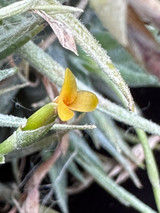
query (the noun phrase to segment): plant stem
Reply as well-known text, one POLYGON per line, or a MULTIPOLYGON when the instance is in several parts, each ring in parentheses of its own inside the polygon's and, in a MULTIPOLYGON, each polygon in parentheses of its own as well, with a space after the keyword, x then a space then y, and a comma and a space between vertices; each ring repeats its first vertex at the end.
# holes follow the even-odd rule
POLYGON ((160 212, 160 184, 158 171, 154 156, 148 142, 147 136, 146 135, 142 130, 138 129, 136 131, 138 136, 140 140, 144 151, 146 164, 149 180, 150 180, 152 187, 155 199, 158 211, 160 212))

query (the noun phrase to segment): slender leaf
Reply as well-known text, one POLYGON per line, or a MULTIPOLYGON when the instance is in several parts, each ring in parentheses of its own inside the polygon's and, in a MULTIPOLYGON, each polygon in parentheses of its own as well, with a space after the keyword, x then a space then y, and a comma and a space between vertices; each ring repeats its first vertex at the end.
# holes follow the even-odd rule
POLYGON ((3 20, 0 26, 0 29, 2 33, 0 35, 0 59, 2 59, 6 57, 13 52, 18 48, 23 45, 32 38, 43 29, 45 25, 43 23, 42 25, 42 20, 38 17, 34 15, 30 14, 26 14, 24 15, 20 15, 7 19, 3 20))
MULTIPOLYGON (((26 131, 22 131, 21 127, 20 129, 19 127, 13 134, 0 144, 0 157, 5 155, 17 149, 18 150, 22 149, 24 147, 28 146, 32 144, 37 140, 43 138, 46 133, 47 135, 47 133, 50 129, 53 124, 53 123, 46 126, 41 127, 35 130, 26 131)), ((5 161, 1 162, 0 163, 5 163, 3 162, 5 161)))
POLYGON ((140 140, 144 151, 146 162, 147 170, 149 179, 152 185, 152 187, 154 194, 155 199, 157 206, 159 212, 160 210, 160 186, 158 169, 156 163, 153 153, 149 145, 147 137, 145 133, 141 130, 136 130, 137 134, 140 140))
POLYGON ((78 135, 76 133, 72 132, 70 134, 70 138, 72 145, 72 150, 73 148, 72 152, 75 148, 76 149, 78 150, 78 153, 84 153, 85 151, 85 155, 84 158, 85 156, 90 159, 91 159, 94 164, 97 165, 102 168, 102 164, 100 160, 94 152, 89 146, 86 142, 84 138, 85 137, 78 137, 78 135))
POLYGON ((27 83, 20 84, 7 88, 1 89, 0 91, 0 95, 2 95, 10 92, 16 90, 18 90, 25 87, 30 85, 31 84, 27 82, 27 83))
POLYGON ((59 178, 61 179, 58 179, 61 171, 62 171, 62 169, 65 163, 63 160, 59 160, 51 169, 49 172, 49 175, 54 188, 54 192, 55 191, 58 202, 59 205, 63 213, 68 213, 67 200, 66 187, 67 181, 66 179, 67 177, 65 172, 64 175, 59 178))
POLYGON ((3 127, 18 127, 24 125, 26 123, 26 119, 25 118, 15 117, 17 116, 8 115, 0 114, 0 126, 3 127))
POLYGON ((89 117, 91 122, 92 123, 99 127, 100 131, 101 129, 102 131, 108 140, 114 145, 118 152, 124 153, 127 157, 136 163, 137 163, 136 159, 127 143, 123 140, 121 135, 116 125, 112 119, 108 116, 107 116, 103 113, 97 110, 98 111, 93 112, 92 114, 88 114, 87 117, 89 117))
POLYGON ((82 173, 78 168, 75 162, 73 162, 69 165, 68 169, 71 174, 78 180, 83 183, 85 182, 85 179, 82 173))
POLYGON ((133 171, 131 166, 128 160, 128 159, 125 158, 112 144, 99 129, 97 129, 93 132, 88 132, 88 133, 92 139, 96 144, 97 141, 100 145, 102 147, 110 153, 123 167, 127 170, 130 175, 131 178, 137 187, 140 187, 141 185, 141 184, 137 176, 134 171, 133 171))
POLYGON ((16 67, 12 68, 3 70, 0 70, 0 81, 1 81, 11 76, 12 76, 18 72, 18 68, 16 67))
POLYGON ((113 103, 108 100, 104 99, 106 100, 101 99, 98 109, 103 112, 109 115, 113 118, 128 125, 133 126, 133 127, 141 129, 149 133, 153 134, 160 135, 160 126, 157 124, 142 117, 136 114, 137 113, 130 112, 119 106, 113 103))

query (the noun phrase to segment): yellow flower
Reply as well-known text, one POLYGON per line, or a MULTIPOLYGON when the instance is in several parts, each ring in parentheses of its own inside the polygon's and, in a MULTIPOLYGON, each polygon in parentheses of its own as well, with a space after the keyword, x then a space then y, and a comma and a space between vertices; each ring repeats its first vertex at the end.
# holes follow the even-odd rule
POLYGON ((57 97, 55 101, 58 105, 58 114, 60 118, 62 121, 66 121, 70 119, 74 116, 74 112, 73 111, 85 112, 89 112, 94 110, 96 107, 98 103, 98 99, 94 93, 87 91, 77 91, 77 86, 75 78, 71 71, 67 68, 65 73, 65 77, 63 85, 59 96, 57 97))

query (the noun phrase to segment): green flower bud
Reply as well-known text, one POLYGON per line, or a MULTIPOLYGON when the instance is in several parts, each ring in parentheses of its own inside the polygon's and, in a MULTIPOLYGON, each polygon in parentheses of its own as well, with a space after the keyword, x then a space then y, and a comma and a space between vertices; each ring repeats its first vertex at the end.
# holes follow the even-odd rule
POLYGON ((28 118, 27 121, 26 125, 23 128, 22 126, 22 131, 30 130, 34 130, 43 126, 45 126, 51 124, 56 119, 57 115, 57 104, 52 102, 44 106, 37 111, 28 118))

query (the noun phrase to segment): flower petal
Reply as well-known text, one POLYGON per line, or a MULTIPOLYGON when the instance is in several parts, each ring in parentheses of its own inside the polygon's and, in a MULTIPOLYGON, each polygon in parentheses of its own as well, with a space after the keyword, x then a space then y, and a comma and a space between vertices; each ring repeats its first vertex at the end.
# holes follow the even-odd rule
POLYGON ((97 107, 98 101, 98 99, 96 95, 91 92, 85 91, 79 91, 78 93, 77 91, 77 96, 73 103, 68 106, 69 108, 70 109, 76 111, 84 112, 88 112, 93 110, 97 107))
POLYGON ((63 86, 60 93, 59 100, 62 99, 66 105, 70 105, 75 99, 77 95, 77 86, 75 78, 71 71, 67 68, 65 73, 65 77, 64 81, 63 86))
POLYGON ((67 105, 64 104, 63 100, 59 100, 58 105, 58 115, 62 121, 66 121, 71 119, 74 115, 74 112, 69 109, 67 105))

